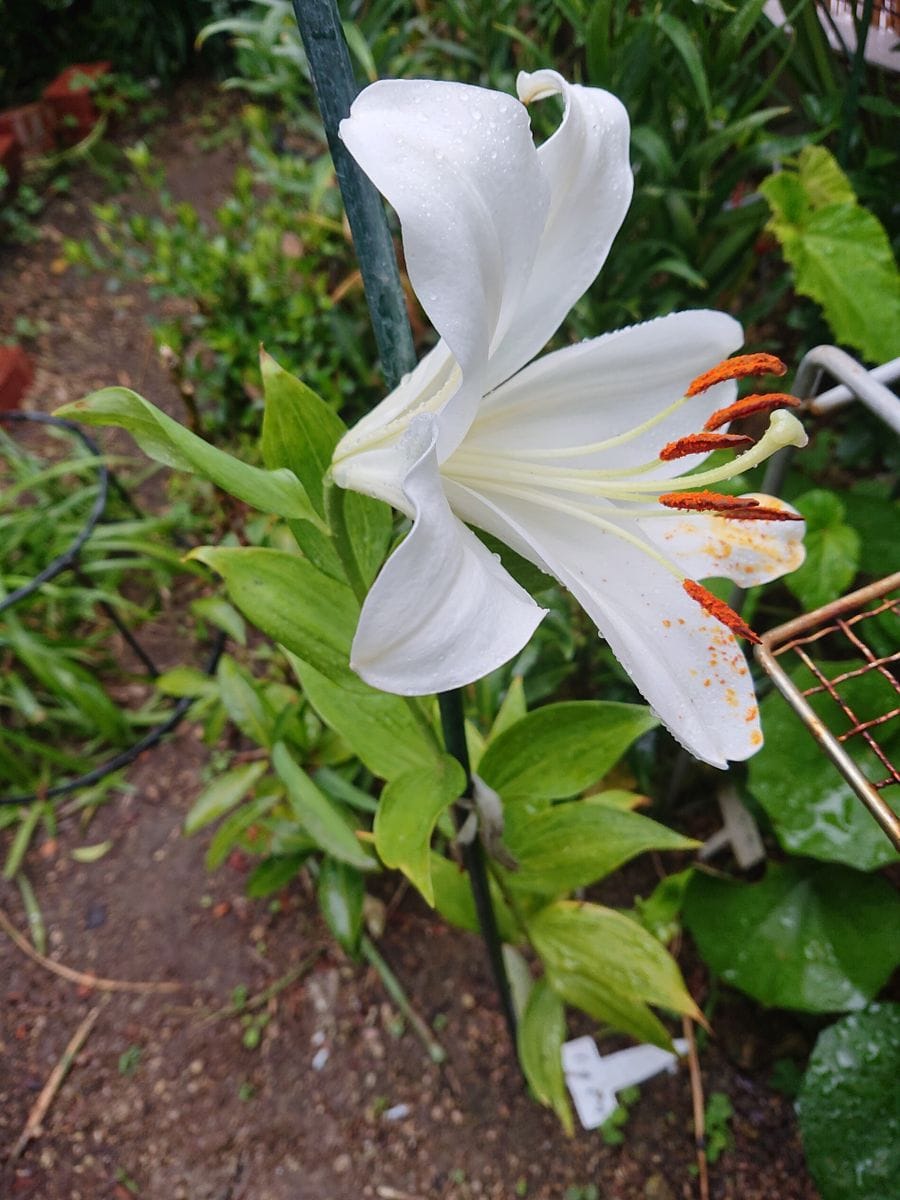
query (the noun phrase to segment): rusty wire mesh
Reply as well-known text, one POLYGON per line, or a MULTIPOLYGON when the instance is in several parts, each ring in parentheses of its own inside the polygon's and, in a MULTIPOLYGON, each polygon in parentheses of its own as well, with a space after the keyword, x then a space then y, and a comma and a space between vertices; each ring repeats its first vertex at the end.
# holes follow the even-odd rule
POLYGON ((895 846, 900 851, 900 821, 881 793, 889 786, 900 783, 900 769, 884 743, 900 729, 900 649, 881 655, 869 644, 872 622, 890 613, 900 617, 900 572, 778 627, 764 635, 756 651, 757 660, 871 812, 895 846), (841 691, 846 682, 875 672, 888 683, 882 694, 894 699, 875 714, 858 714, 841 691), (864 772, 847 747, 863 743, 868 747, 877 766, 864 772), (807 687, 799 687, 790 676, 799 663, 806 667, 811 679, 807 687), (811 698, 827 694, 835 704, 826 708, 827 718, 811 706, 811 698), (846 658, 848 670, 826 673, 822 665, 825 658, 832 664, 846 658))

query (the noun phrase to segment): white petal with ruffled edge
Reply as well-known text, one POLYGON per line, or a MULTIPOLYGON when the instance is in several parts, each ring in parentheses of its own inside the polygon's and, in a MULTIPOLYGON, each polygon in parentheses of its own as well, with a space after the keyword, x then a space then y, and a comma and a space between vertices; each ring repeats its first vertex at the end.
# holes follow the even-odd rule
POLYGON ((534 357, 554 334, 573 305, 596 278, 625 217, 634 188, 629 159, 629 119, 623 104, 607 91, 570 84, 552 69, 520 74, 517 80, 518 96, 526 104, 558 93, 566 104, 561 125, 537 151, 539 164, 550 189, 550 204, 536 257, 505 336, 492 347, 485 391, 497 386, 534 357))
POLYGON ((385 564, 366 597, 351 651, 351 666, 368 684, 396 694, 415 695, 443 691, 470 683, 502 665, 524 647, 546 612, 513 580, 481 542, 451 512, 440 478, 436 453, 436 421, 428 416, 415 417, 402 443, 411 465, 402 486, 414 519, 412 530, 385 564))
MULTIPOLYGON (((743 521, 700 513, 686 513, 682 516, 655 518, 639 522, 643 534, 650 539, 691 578, 700 579, 715 577, 726 578, 745 588, 772 581, 798 568, 805 559, 804 536, 806 524, 802 521, 743 521)), ((776 497, 751 493, 744 496, 766 507, 796 513, 796 509, 776 497)))
POLYGON ((489 351, 509 326, 534 264, 550 200, 550 191, 540 167, 525 108, 511 96, 470 85, 429 81, 385 80, 369 86, 353 103, 350 117, 341 123, 340 136, 358 163, 399 214, 407 269, 419 301, 462 369, 460 387, 442 409, 438 451, 441 461, 464 436, 483 393, 489 351))
POLYGON ((657 715, 687 750, 715 767, 726 768, 728 760, 744 760, 763 744, 752 680, 743 654, 732 634, 694 603, 664 567, 635 547, 606 532, 549 509, 515 499, 477 494, 452 482, 446 487, 453 509, 468 522, 491 533, 551 574, 576 597, 657 715))

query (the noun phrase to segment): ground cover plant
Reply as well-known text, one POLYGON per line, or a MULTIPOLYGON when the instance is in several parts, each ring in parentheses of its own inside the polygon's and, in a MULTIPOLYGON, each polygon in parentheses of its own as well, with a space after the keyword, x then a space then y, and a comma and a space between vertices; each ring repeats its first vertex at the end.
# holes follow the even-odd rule
MULTIPOLYGON (((345 659, 354 623, 335 620, 348 596, 335 582, 363 593, 397 532, 375 508, 352 498, 316 503, 321 477, 284 445, 316 442, 318 466, 328 461, 338 429, 332 413, 337 397, 324 404, 267 362, 262 460, 270 475, 252 474, 187 440, 122 391, 97 396, 90 419, 129 426, 153 453, 202 474, 286 520, 307 556, 298 559, 279 523, 257 521, 250 548, 211 549, 200 556, 220 570, 244 613, 293 651, 260 681, 225 659, 215 682, 174 674, 163 685, 176 695, 194 694, 213 737, 226 712, 264 754, 230 770, 207 790, 188 819, 192 828, 226 814, 214 843, 216 862, 237 848, 262 857, 249 885, 258 895, 279 886, 321 857, 317 891, 337 940, 352 954, 362 949, 363 876, 373 873, 372 845, 384 865, 398 867, 449 919, 473 927, 476 914, 459 867, 450 805, 462 785, 458 767, 435 751, 437 712, 430 702, 398 705, 362 692, 334 655, 345 659), (312 628, 299 633, 270 614, 295 609, 301 583, 308 592, 313 579, 330 607, 328 622, 312 608, 301 617, 312 628), (405 752, 396 729, 416 748, 415 763, 392 761, 405 752), (371 784, 386 779, 372 827, 371 784), (415 824, 409 817, 424 793, 434 799, 415 824), (285 468, 300 480, 307 497, 293 488, 285 468), (395 741, 383 736, 387 718, 395 741)), ((643 1038, 668 1037, 644 1006, 663 977, 669 979, 661 1005, 695 1014, 659 947, 630 926, 606 926, 596 904, 566 907, 571 888, 596 883, 615 861, 609 846, 687 848, 683 837, 634 813, 635 785, 590 794, 631 740, 625 730, 597 761, 592 757, 617 712, 641 731, 629 771, 653 780, 652 748, 665 745, 642 710, 621 701, 632 696, 620 668, 594 645, 590 629, 552 585, 506 555, 505 565, 553 611, 555 620, 534 647, 472 688, 465 740, 471 763, 489 786, 476 800, 483 845, 489 857, 501 936, 537 952, 545 973, 519 1005, 521 1058, 535 1093, 569 1121, 556 1053, 563 1032, 561 1000, 643 1038), (586 663, 616 701, 546 704, 554 682, 577 688, 586 663), (641 997, 610 987, 616 958, 630 960, 638 946, 646 956, 641 997), (560 778, 559 761, 569 754, 588 757, 591 774, 560 778), (492 793, 506 800, 506 830, 491 829, 492 793), (584 738, 561 752, 555 742, 574 727, 584 738), (573 846, 586 829, 605 840, 573 846), (565 851, 546 861, 555 834, 565 851)), ((847 969, 844 989, 816 996, 818 1012, 858 1006, 877 992, 891 964, 892 892, 861 873, 886 862, 883 848, 857 872, 814 879, 806 863, 771 869, 765 883, 743 888, 765 906, 765 888, 796 895, 800 882, 818 899, 840 891, 866 915, 868 969, 847 969)), ((836 543, 845 551, 839 568, 832 553, 795 588, 800 600, 838 591, 862 560, 863 538, 844 535, 846 508, 803 487, 828 475, 799 467, 789 491, 824 546, 836 543)), ((746 942, 745 928, 757 929, 752 900, 707 937, 698 913, 722 915, 728 907, 707 877, 699 874, 687 884, 687 919, 709 961, 724 978, 758 996, 765 963, 723 961, 721 948, 746 942)), ((869 502, 875 526, 889 504, 881 447, 860 450, 874 477, 858 494, 857 514, 869 502)), ((768 772, 775 782, 769 809, 785 849, 795 849, 779 821, 785 749, 768 772)), ((791 602, 784 590, 752 595, 747 615, 783 611, 791 602)), ((796 987, 763 1000, 793 1006, 805 983, 793 985, 786 972, 779 982, 796 987)), ((750 482, 741 477, 716 483, 725 493, 746 494, 750 482)), ((667 941, 676 926, 647 921, 667 941)), ((815 917, 829 937, 829 915, 815 917)), ((766 791, 762 768, 755 790, 766 791)))

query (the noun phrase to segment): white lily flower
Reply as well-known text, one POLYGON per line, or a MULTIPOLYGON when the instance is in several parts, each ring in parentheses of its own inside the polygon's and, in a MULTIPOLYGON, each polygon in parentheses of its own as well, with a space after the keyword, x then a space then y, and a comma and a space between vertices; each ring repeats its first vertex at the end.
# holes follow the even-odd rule
MULTIPOLYGON (((693 580, 724 575, 745 585, 768 581, 802 563, 802 525, 782 502, 759 496, 736 502, 703 489, 762 461, 781 446, 806 441, 797 419, 779 407, 760 442, 697 430, 711 413, 734 402, 737 376, 763 373, 777 362, 764 355, 734 360, 697 379, 741 346, 741 327, 728 315, 707 311, 679 313, 562 349, 530 363, 598 273, 626 213, 632 192, 628 118, 618 99, 545 70, 518 78, 519 99, 468 85, 428 81, 380 81, 361 92, 340 130, 344 143, 399 215, 409 279, 442 340, 398 387, 340 440, 331 467, 336 484, 385 500, 412 518, 412 529, 382 568, 363 605, 350 663, 365 681, 390 692, 415 696, 468 684, 510 659, 527 643, 544 613, 467 526, 495 535, 571 590, 663 722, 691 753, 717 766, 749 756, 761 743, 755 695, 746 663, 730 629, 751 631, 693 580), (554 94, 564 98, 565 114, 556 133, 536 149, 524 104, 554 94), (728 466, 681 479, 682 456, 734 443, 743 450, 728 466)), ((763 412, 791 399, 767 396, 754 403, 763 412)))

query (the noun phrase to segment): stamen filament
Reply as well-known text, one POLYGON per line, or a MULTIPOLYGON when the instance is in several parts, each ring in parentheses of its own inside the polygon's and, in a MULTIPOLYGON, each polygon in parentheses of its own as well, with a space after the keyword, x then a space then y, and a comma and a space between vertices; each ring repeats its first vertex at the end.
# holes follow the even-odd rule
MULTIPOLYGON (((537 448, 530 450, 512 450, 503 452, 511 457, 519 457, 531 460, 548 460, 579 457, 620 447, 652 429, 680 408, 689 399, 686 395, 681 397, 644 422, 618 435, 599 441, 578 446, 545 448, 537 448)), ((637 470, 649 470, 656 462, 652 462, 641 468, 625 468, 622 473, 633 473, 637 470)))
POLYGON ((684 582, 685 576, 675 566, 647 542, 616 524, 582 507, 536 489, 512 487, 501 484, 491 484, 491 491, 530 502, 544 508, 550 508, 590 524, 629 543, 647 554, 662 566, 680 582, 684 582))
POLYGON ((808 438, 794 415, 781 409, 772 414, 768 430, 759 441, 730 462, 704 472, 663 480, 632 479, 626 484, 619 484, 588 468, 553 469, 536 464, 521 465, 492 453, 460 448, 443 466, 443 472, 452 478, 462 477, 474 484, 484 483, 494 487, 509 483, 605 498, 627 500, 674 491, 693 491, 728 479, 763 462, 778 450, 788 445, 804 446, 808 438))

